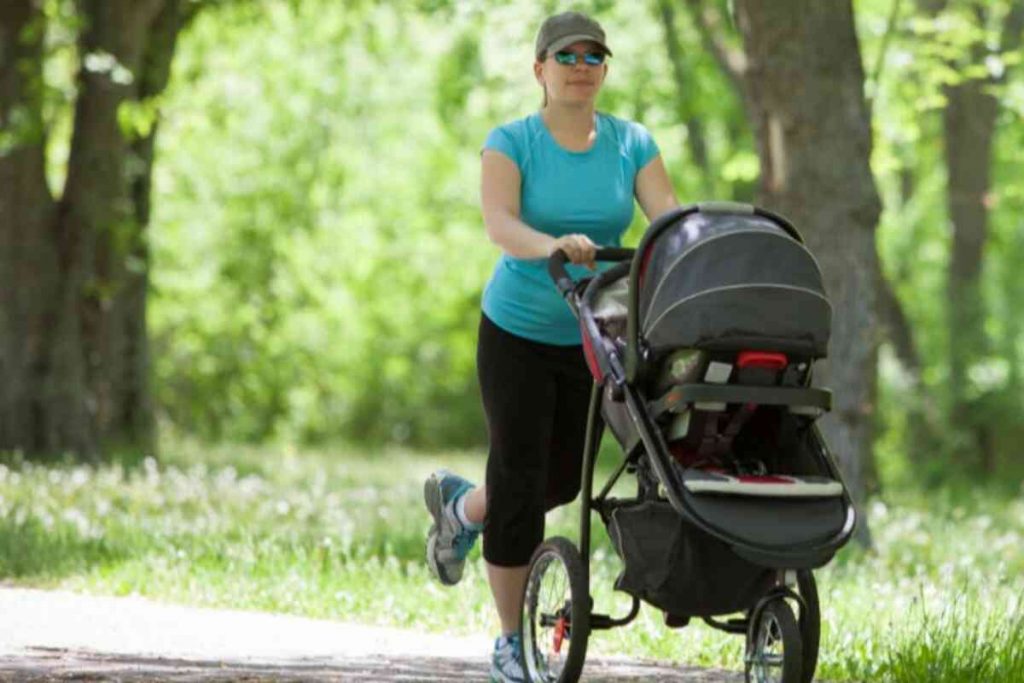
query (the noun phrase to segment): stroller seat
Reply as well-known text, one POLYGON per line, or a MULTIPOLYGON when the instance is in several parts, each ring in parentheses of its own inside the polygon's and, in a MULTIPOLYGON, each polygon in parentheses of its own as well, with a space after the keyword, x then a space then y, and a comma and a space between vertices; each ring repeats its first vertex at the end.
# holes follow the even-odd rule
MULTIPOLYGON (((816 262, 799 240, 777 224, 762 217, 711 213, 697 214, 666 230, 643 255, 635 302, 630 302, 630 274, 623 271, 604 274, 589 303, 598 334, 591 342, 615 355, 626 352, 630 305, 639 306, 638 326, 646 345, 636 379, 648 411, 661 432, 681 488, 690 494, 792 498, 825 498, 842 496, 843 484, 828 474, 792 431, 802 431, 831 408, 831 393, 810 387, 810 369, 815 359, 824 356, 831 315, 816 262)), ((629 411, 608 392, 601 408, 606 422, 628 451, 641 443, 629 411)))
MULTIPOLYGON (((669 451, 679 469, 677 473, 685 490, 693 494, 795 498, 826 498, 843 496, 843 484, 814 466, 811 458, 798 456, 802 444, 792 436, 829 408, 831 395, 826 391, 803 386, 804 378, 784 354, 745 351, 737 354, 735 363, 727 363, 720 354, 715 361, 699 356, 673 363, 685 370, 682 383, 673 383, 663 397, 653 404, 653 412, 669 422, 664 431, 669 451)), ((669 367, 668 378, 674 379, 679 370, 669 367)))

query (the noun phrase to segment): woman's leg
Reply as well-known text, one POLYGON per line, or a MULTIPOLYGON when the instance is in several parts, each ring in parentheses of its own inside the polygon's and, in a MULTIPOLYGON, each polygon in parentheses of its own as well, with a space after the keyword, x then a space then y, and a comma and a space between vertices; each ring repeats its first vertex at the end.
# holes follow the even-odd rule
MULTIPOLYGON (((509 635, 518 629, 522 597, 528 569, 528 565, 517 567, 503 567, 486 563, 488 579, 498 614, 503 635, 509 635)), ((479 486, 465 495, 465 515, 468 521, 475 524, 482 524, 486 513, 486 486, 479 486)))
POLYGON ((477 361, 482 397, 487 418, 490 447, 487 461, 486 485, 471 492, 465 503, 466 517, 472 522, 484 517, 483 552, 490 586, 504 637, 518 630, 522 596, 530 557, 543 538, 545 485, 555 410, 556 377, 544 346, 514 336, 500 329, 485 317, 481 322, 477 361))
MULTIPOLYGON (((571 502, 580 491, 582 458, 584 448, 592 379, 580 354, 577 364, 571 357, 563 371, 559 373, 556 403, 554 407, 554 429, 551 436, 550 455, 546 470, 547 476, 545 510, 571 502)), ((495 565, 488 562, 486 566, 489 581, 504 636, 514 632, 519 628, 523 594, 528 572, 528 565, 509 567, 495 565)), ((475 522, 481 519, 470 515, 471 504, 482 506, 473 508, 473 512, 483 514, 486 509, 485 487, 480 487, 467 496, 476 494, 474 499, 467 498, 466 513, 469 520, 475 522)))
POLYGON ((484 521, 486 512, 486 486, 482 485, 477 487, 465 494, 464 510, 466 518, 470 523, 482 525, 484 521))
POLYGON ((578 495, 581 488, 583 459, 586 442, 586 437, 593 380, 580 353, 577 362, 567 364, 558 380, 554 422, 557 426, 552 436, 551 452, 548 472, 545 510, 550 510, 572 502, 578 495))
POLYGON ((518 630, 524 589, 529 566, 525 565, 520 567, 503 567, 486 563, 488 579, 501 625, 502 635, 510 635, 518 630))

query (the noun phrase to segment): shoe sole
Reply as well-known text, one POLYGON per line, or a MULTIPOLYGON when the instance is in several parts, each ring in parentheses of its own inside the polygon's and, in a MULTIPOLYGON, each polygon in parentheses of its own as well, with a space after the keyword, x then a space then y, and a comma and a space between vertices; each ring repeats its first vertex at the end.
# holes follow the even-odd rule
POLYGON ((435 473, 430 475, 427 479, 424 485, 424 500, 427 508, 433 518, 436 528, 440 529, 442 520, 441 517, 443 510, 443 500, 440 482, 435 473))
MULTIPOLYGON (((505 675, 492 663, 488 679, 489 683, 511 683, 517 680, 505 675)), ((525 683, 526 679, 524 678, 519 680, 525 683)))
POLYGON ((435 549, 437 536, 435 532, 442 528, 443 496, 440 486, 440 482, 435 473, 429 476, 424 485, 424 499, 426 507, 433 518, 434 524, 428 537, 426 552, 428 566, 432 574, 445 586, 454 586, 459 581, 451 579, 441 565, 436 563, 435 549))

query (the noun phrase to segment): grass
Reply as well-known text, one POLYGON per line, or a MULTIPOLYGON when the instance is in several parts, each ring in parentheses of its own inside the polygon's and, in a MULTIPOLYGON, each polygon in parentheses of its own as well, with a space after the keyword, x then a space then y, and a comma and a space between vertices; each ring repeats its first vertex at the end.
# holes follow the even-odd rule
MULTIPOLYGON (((421 502, 421 481, 440 464, 480 479, 484 457, 477 453, 418 454, 394 450, 367 452, 224 447, 209 449, 186 443, 167 447, 164 461, 93 468, 63 464, 38 467, 9 458, 0 468, 0 579, 10 583, 109 594, 139 594, 179 603, 265 610, 449 633, 495 633, 497 625, 477 548, 458 589, 443 589, 429 578, 422 557, 427 518, 421 502)), ((830 680, 945 681, 1022 681, 1024 672, 1024 496, 978 490, 967 493, 908 493, 872 503, 868 512, 877 547, 871 554, 849 547, 818 575, 823 611, 823 641, 819 675, 830 680)), ((694 664, 740 668, 742 641, 697 624, 677 632, 662 626, 658 612, 647 608, 629 627, 593 635, 590 652, 679 660, 694 664)), ((611 590, 620 565, 599 523, 595 523, 592 580, 597 610, 621 615, 629 600, 611 590)), ((550 514, 548 533, 576 537, 577 509, 574 505, 550 514)))

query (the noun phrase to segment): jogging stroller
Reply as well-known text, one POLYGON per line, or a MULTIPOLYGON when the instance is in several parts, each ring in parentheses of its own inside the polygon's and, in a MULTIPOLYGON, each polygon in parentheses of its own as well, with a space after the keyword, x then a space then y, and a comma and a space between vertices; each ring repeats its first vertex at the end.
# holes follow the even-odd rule
POLYGON ((594 377, 583 465, 579 550, 567 538, 548 538, 536 549, 529 566, 520 625, 525 669, 531 681, 575 681, 581 675, 590 631, 628 625, 637 615, 642 601, 662 611, 668 627, 681 627, 697 616, 716 629, 746 636, 745 665, 747 681, 811 682, 817 663, 820 629, 819 601, 812 569, 825 565, 850 538, 856 522, 852 503, 815 421, 831 407, 831 393, 811 386, 812 362, 826 355, 832 315, 817 264, 794 227, 778 215, 746 205, 716 202, 677 209, 653 221, 637 249, 600 249, 597 260, 620 262, 600 274, 576 282, 567 274, 565 253, 557 252, 549 261, 549 274, 580 321, 585 358, 594 377), (590 512, 598 512, 624 567, 614 586, 632 597, 632 609, 622 618, 594 612, 589 583, 590 512), (622 448, 624 458, 605 485, 594 495, 594 464, 605 425, 622 448), (636 476, 636 497, 613 498, 611 491, 624 474, 636 476))

